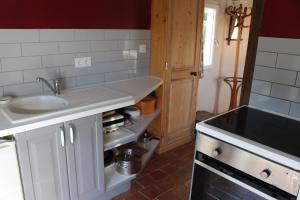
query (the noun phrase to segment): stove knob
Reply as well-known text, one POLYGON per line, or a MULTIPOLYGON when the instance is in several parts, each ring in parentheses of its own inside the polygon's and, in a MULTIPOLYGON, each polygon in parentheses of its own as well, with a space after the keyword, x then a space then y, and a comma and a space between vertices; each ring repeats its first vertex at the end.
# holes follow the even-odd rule
POLYGON ((212 151, 212 155, 213 157, 217 157, 218 156, 222 153, 220 148, 217 148, 212 151))
POLYGON ((260 176, 264 179, 265 179, 269 178, 271 174, 271 170, 269 169, 264 169, 260 174, 260 176))

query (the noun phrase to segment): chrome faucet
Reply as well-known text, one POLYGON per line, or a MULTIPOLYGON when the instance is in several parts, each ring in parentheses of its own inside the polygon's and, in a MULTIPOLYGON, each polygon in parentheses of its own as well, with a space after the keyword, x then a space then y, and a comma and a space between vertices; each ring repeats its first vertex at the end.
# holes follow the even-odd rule
POLYGON ((51 85, 47 80, 41 77, 37 77, 36 80, 38 82, 42 82, 46 84, 51 90, 55 95, 57 95, 61 94, 61 81, 62 80, 58 79, 53 80, 53 88, 51 85))

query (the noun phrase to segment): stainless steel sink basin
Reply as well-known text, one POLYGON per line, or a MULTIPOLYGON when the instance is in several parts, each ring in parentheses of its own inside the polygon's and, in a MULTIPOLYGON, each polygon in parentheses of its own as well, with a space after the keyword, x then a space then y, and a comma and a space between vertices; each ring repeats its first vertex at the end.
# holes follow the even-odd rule
POLYGON ((68 101, 60 97, 48 95, 43 95, 39 96, 23 97, 13 99, 11 103, 8 106, 8 108, 11 112, 19 114, 39 114, 54 111, 60 110, 66 108, 68 105, 68 101))

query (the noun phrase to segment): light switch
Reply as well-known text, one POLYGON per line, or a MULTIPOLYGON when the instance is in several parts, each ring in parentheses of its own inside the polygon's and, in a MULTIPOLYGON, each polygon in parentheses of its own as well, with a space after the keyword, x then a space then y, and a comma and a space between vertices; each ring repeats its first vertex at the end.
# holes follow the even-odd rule
POLYGON ((146 53, 147 49, 146 51, 146 44, 142 44, 140 45, 139 46, 139 53, 146 53))
POLYGON ((82 57, 78 58, 75 58, 75 68, 87 67, 91 67, 91 57, 82 57))

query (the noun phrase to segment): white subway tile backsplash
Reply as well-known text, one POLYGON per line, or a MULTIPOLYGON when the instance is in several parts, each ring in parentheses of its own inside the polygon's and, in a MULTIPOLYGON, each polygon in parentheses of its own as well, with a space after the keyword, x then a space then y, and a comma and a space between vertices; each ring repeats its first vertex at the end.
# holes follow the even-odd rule
POLYGON ((300 56, 298 55, 279 54, 278 56, 277 67, 279 68, 291 70, 298 71, 300 71, 300 56))
POLYGON ((277 53, 264 52, 257 52, 256 58, 256 62, 255 64, 260 66, 264 66, 275 67, 276 63, 277 55, 277 53))
POLYGON ((150 39, 150 30, 130 30, 130 39, 150 39))
POLYGON ((293 103, 292 101, 289 115, 291 116, 300 118, 300 104, 296 103, 293 103))
POLYGON ((121 80, 127 79, 131 76, 132 72, 131 70, 126 70, 128 71, 119 71, 115 72, 105 73, 105 81, 108 82, 112 81, 121 80))
POLYGON ((270 96, 278 98, 280 98, 296 102, 300 102, 300 88, 299 88, 288 86, 277 84, 273 84, 270 96))
POLYGON ((45 67, 63 66, 74 65, 75 54, 61 54, 59 55, 52 55, 42 56, 42 66, 45 67))
POLYGON ((137 76, 142 76, 148 73, 149 59, 150 35, 150 30, 114 30, 92 29, 8 29, 0 29, 0 95, 6 94, 17 95, 24 95, 38 93, 42 90, 47 92, 50 90, 42 84, 35 83, 36 77, 40 76, 47 79, 62 78, 63 84, 63 88, 69 88, 106 81, 122 79, 137 76), (74 58, 82 56, 92 57, 92 66, 87 68, 74 68, 74 58), (138 53, 139 44, 146 44, 147 53, 138 53))
POLYGON ((94 75, 81 76, 76 78, 76 82, 77 86, 82 86, 94 84, 97 84, 105 81, 104 76, 104 74, 92 74, 94 75))
POLYGON ((139 68, 147 68, 145 67, 149 68, 150 62, 150 60, 145 58, 141 59, 136 60, 137 66, 139 68))
POLYGON ((126 59, 127 59, 125 54, 125 57, 122 51, 110 51, 106 52, 99 52, 90 54, 92 57, 92 62, 95 63, 99 62, 116 61, 120 61, 126 59))
POLYGON ((273 68, 260 66, 256 66, 255 68, 254 75, 254 79, 262 80, 272 82, 284 84, 289 85, 294 85, 296 80, 296 73, 292 71, 285 70, 273 68))
POLYGON ((130 37, 130 35, 129 30, 122 30, 118 29, 114 30, 110 29, 112 30, 107 29, 109 30, 105 30, 105 40, 110 40, 129 39, 130 37))
POLYGON ((265 51, 281 53, 286 54, 300 54, 300 39, 281 38, 259 37, 258 48, 258 50, 261 51, 265 51))
POLYGON ((18 84, 23 82, 23 75, 21 71, 18 71, 14 72, 10 72, 0 73, 0 86, 5 86, 9 85, 18 84))
POLYGON ((70 77, 72 78, 64 78, 61 80, 62 86, 61 85, 62 89, 68 89, 76 87, 76 78, 74 77, 70 77))
POLYGON ((22 44, 22 55, 25 56, 45 55, 57 54, 58 52, 58 43, 57 43, 51 42, 53 43, 26 43, 22 44))
POLYGON ((296 87, 300 87, 300 73, 297 73, 296 86, 296 87))
POLYGON ((60 68, 60 76, 63 77, 74 77, 86 75, 92 74, 96 72, 95 68, 94 66, 86 68, 76 68, 73 66, 65 66, 60 68))
POLYGON ((137 64, 136 60, 126 60, 122 61, 110 62, 100 63, 96 63, 92 66, 95 66, 97 73, 113 72, 118 71, 126 70, 135 69, 137 68, 137 64))
POLYGON ((141 44, 145 44, 147 47, 146 41, 142 40, 121 40, 118 42, 118 46, 120 50, 137 50, 139 49, 139 45, 141 44))
POLYGON ((0 57, 16 57, 21 56, 21 45, 19 44, 0 44, 0 57))
POLYGON ((44 92, 43 91, 42 83, 39 83, 35 82, 33 83, 29 83, 16 85, 6 86, 4 88, 4 95, 15 96, 21 96, 33 94, 40 93, 44 92))
POLYGON ((251 90, 252 92, 264 95, 270 95, 271 87, 271 83, 269 82, 261 81, 257 80, 253 80, 252 84, 252 88, 251 90))
POLYGON ((11 43, 30 42, 38 42, 39 40, 39 33, 38 29, 0 29, 0 43, 11 43))
POLYGON ((257 57, 253 83, 250 104, 266 109, 290 115, 296 117, 300 117, 300 93, 300 39, 276 38, 260 37, 259 39, 257 57), (274 61, 270 58, 277 53, 276 68, 273 68, 274 61), (266 52, 271 52, 268 54, 264 53, 266 52), (266 95, 264 96, 258 94, 260 94, 266 95))
POLYGON ((82 41, 78 42, 61 42, 59 43, 59 47, 60 53, 72 53, 89 52, 90 50, 90 42, 86 41, 82 41))
POLYGON ((44 42, 59 41, 73 41, 74 39, 74 30, 72 29, 40 29, 40 42, 44 42))
POLYGON ((134 77, 145 76, 149 75, 149 69, 148 67, 144 67, 142 68, 138 68, 134 70, 131 70, 131 73, 129 75, 130 77, 134 77))
POLYGON ((42 77, 49 80, 52 80, 60 77, 59 70, 58 68, 46 68, 42 69, 26 70, 24 72, 24 82, 35 82, 37 77, 42 77))
POLYGON ((114 40, 115 41, 91 41, 91 51, 110 51, 119 50, 118 45, 118 41, 114 40))
POLYGON ((290 113, 289 112, 290 106, 290 102, 288 101, 283 100, 266 96, 261 95, 257 94, 251 93, 250 100, 249 104, 260 108, 270 110, 281 113, 286 114, 290 113))
POLYGON ((75 32, 75 40, 103 40, 105 39, 105 35, 104 30, 94 29, 76 29, 75 32))
POLYGON ((36 56, 32 57, 25 57, 7 58, 3 58, 1 62, 2 66, 2 71, 12 71, 23 70, 27 69, 40 68, 41 66, 41 57, 39 56, 36 56))

